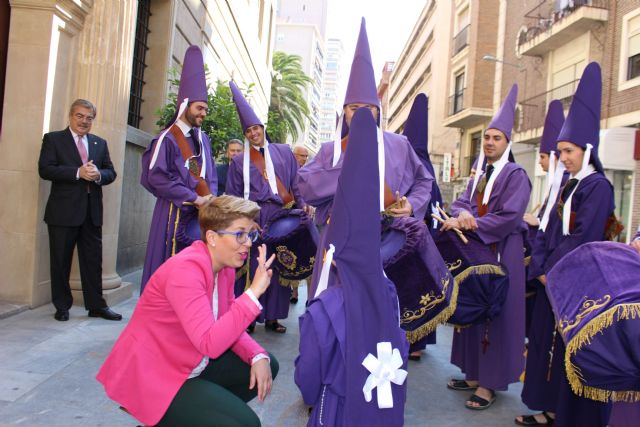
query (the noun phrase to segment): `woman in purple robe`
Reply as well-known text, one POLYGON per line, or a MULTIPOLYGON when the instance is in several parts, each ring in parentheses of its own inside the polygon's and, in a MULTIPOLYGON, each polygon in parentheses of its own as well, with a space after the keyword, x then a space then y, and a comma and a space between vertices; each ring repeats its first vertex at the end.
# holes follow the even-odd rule
MULTIPOLYGON (((270 143, 265 128, 234 82, 229 82, 245 137, 245 146, 243 155, 235 156, 229 166, 226 188, 227 194, 247 199, 256 202, 261 207, 258 222, 262 229, 275 214, 285 208, 290 208, 295 202, 298 207, 304 208, 305 204, 300 195, 294 181, 299 166, 289 146, 282 144, 270 143)), ((277 270, 274 269, 270 287, 259 300, 264 309, 257 321, 264 322, 267 330, 282 333, 286 333, 286 327, 277 321, 288 317, 291 288, 281 284, 277 270)), ((236 285, 236 294, 242 293, 257 267, 255 257, 249 256, 249 271, 240 277, 236 285)))
POLYGON ((523 236, 525 227, 522 219, 528 203, 531 187, 526 171, 520 166, 510 160, 511 135, 518 87, 514 85, 500 109, 486 130, 476 173, 465 192, 451 207, 454 216, 446 221, 442 229, 448 230, 454 227, 466 230, 474 230, 486 245, 491 247, 497 258, 506 268, 509 274, 509 287, 505 303, 499 316, 489 323, 468 327, 454 334, 451 362, 460 368, 465 375, 465 379, 452 379, 447 386, 455 390, 475 390, 474 394, 466 401, 465 406, 470 409, 479 410, 489 408, 496 397, 495 390, 507 390, 509 384, 517 382, 524 366, 524 269, 523 236))
MULTIPOLYGON (((532 264, 538 265, 537 277, 541 284, 546 285, 546 275, 557 262, 574 249, 585 243, 604 240, 608 221, 614 210, 613 188, 604 175, 597 153, 599 129, 601 86, 600 68, 597 63, 591 63, 585 69, 566 120, 557 139, 557 149, 562 163, 571 177, 560 191, 545 232, 540 239, 532 257, 532 264)), ((610 409, 608 405, 577 396, 572 391, 567 380, 564 363, 565 345, 556 328, 556 322, 547 295, 542 293, 537 302, 532 321, 534 325, 529 345, 526 375, 522 395, 523 401, 530 409, 543 411, 539 414, 517 417, 515 421, 518 425, 546 425, 554 423, 558 426, 606 426, 610 409)))

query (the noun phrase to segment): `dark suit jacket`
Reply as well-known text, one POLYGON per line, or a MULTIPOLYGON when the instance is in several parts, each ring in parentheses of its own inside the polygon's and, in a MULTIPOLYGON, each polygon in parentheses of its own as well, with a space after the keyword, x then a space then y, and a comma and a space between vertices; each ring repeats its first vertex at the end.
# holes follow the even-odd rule
POLYGON ((226 184, 229 166, 225 159, 225 163, 219 163, 216 165, 216 169, 218 181, 217 196, 222 195, 226 190, 226 184))
POLYGON ((83 164, 70 129, 48 133, 44 135, 38 165, 40 178, 52 181, 51 191, 46 207, 44 219, 47 224, 57 226, 80 226, 84 221, 89 208, 94 226, 101 226, 103 213, 102 202, 102 186, 107 185, 114 181, 116 177, 116 173, 111 162, 106 141, 98 136, 91 134, 87 134, 88 142, 88 157, 100 171, 101 177, 100 184, 75 178, 79 168, 83 164), (87 198, 87 184, 91 191, 87 198))

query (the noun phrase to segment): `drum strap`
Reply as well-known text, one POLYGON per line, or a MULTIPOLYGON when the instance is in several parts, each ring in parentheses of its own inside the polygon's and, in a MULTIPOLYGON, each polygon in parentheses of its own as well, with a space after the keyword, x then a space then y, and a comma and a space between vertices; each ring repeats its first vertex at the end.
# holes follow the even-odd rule
MULTIPOLYGON (((177 125, 173 125, 170 130, 177 143, 179 149, 183 158, 188 164, 188 168, 191 175, 197 182, 195 190, 198 195, 202 197, 209 196, 211 192, 206 181, 201 176, 200 178, 201 166, 193 156, 193 152, 183 133, 177 125)), ((203 152, 201 157, 203 161, 207 161, 203 152)))
MULTIPOLYGON (((385 209, 388 208, 396 202, 395 196, 385 179, 384 192, 384 205, 385 209)), ((348 144, 348 135, 341 140, 341 144, 342 152, 344 153, 348 144)))
MULTIPOLYGON (((250 160, 254 165, 260 172, 262 177, 268 182, 268 178, 266 172, 266 166, 264 158, 259 151, 252 148, 250 148, 250 160)), ((281 198, 285 206, 291 204, 294 200, 292 195, 286 188, 278 176, 276 174, 276 183, 278 191, 278 194, 281 198)))

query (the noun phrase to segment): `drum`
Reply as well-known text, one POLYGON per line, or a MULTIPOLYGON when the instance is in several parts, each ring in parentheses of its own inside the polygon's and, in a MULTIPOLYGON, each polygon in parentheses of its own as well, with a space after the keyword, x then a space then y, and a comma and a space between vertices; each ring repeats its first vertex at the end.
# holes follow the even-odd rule
POLYGON ((199 210, 194 206, 184 206, 180 208, 178 221, 175 232, 176 253, 189 246, 195 241, 201 239, 201 232, 198 217, 199 210))
POLYGON ((267 246, 270 253, 276 253, 276 258, 273 266, 278 271, 282 284, 304 280, 312 274, 314 265, 317 246, 319 238, 318 232, 311 218, 300 209, 282 209, 273 216, 265 226, 262 233, 262 239, 267 246))
POLYGON ((497 260, 497 256, 489 246, 485 245, 475 233, 465 231, 465 235, 470 241, 465 245, 453 231, 439 231, 434 239, 436 245, 454 279, 454 283, 458 290, 456 308, 448 322, 457 326, 467 326, 475 324, 481 324, 498 316, 506 299, 509 284, 507 271, 497 260))
POLYGON ((547 293, 558 325, 558 329, 566 346, 565 357, 565 367, 568 381, 577 395, 603 402, 613 401, 640 402, 640 256, 628 245, 611 242, 592 242, 580 246, 563 257, 547 275, 547 293))
POLYGON ((406 332, 407 340, 413 344, 435 330, 438 325, 447 321, 455 306, 454 281, 435 245, 428 229, 424 222, 418 219, 409 217, 387 219, 383 224, 381 248, 381 255, 385 274, 396 285, 400 308, 400 325, 406 332))

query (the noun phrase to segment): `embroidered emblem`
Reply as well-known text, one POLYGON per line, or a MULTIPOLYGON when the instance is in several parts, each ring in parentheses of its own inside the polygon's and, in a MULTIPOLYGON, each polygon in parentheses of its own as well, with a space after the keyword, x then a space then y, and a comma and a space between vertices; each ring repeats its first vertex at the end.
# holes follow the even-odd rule
POLYGON ((567 332, 580 325, 581 321, 588 315, 593 311, 609 303, 611 299, 611 295, 606 295, 602 298, 597 300, 589 299, 585 296, 585 300, 582 305, 582 310, 576 315, 575 319, 571 320, 567 319, 566 317, 559 322, 559 327, 561 331, 563 336, 566 337, 567 332))

